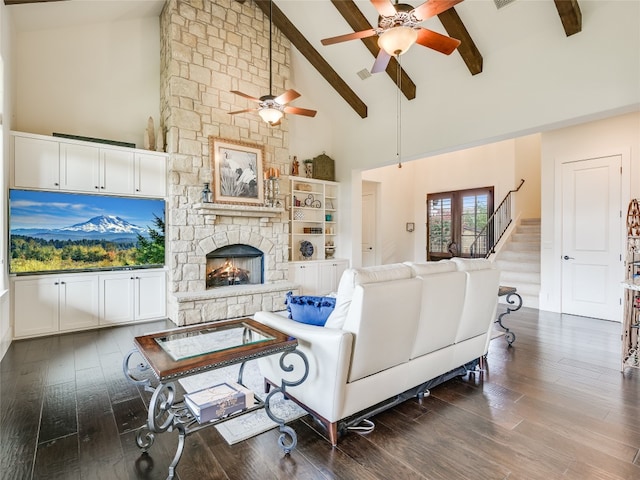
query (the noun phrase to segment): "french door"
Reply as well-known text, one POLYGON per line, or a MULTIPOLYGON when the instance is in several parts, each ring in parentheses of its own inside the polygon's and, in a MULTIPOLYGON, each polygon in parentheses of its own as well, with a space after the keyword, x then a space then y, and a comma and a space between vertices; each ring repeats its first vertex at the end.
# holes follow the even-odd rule
POLYGON ((427 194, 427 260, 437 260, 445 258, 458 257, 484 256, 491 242, 490 236, 491 232, 484 229, 493 210, 494 187, 485 187, 473 189, 427 194))

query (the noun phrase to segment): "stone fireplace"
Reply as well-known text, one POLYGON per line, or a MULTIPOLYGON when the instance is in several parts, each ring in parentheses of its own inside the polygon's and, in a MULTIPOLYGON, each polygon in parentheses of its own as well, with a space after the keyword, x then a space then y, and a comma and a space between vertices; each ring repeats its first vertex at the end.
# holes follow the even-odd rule
MULTIPOLYGON (((212 168, 209 152, 209 137, 215 137, 264 146, 263 170, 274 167, 286 173, 290 166, 288 121, 275 128, 269 126, 256 114, 228 115, 231 110, 246 108, 246 102, 230 91, 239 90, 258 97, 269 90, 269 21, 252 2, 229 0, 206 1, 167 0, 160 18, 161 38, 161 123, 166 133, 166 150, 169 154, 169 189, 166 227, 168 270, 168 317, 179 326, 250 315, 259 310, 283 310, 285 294, 295 286, 288 281, 288 225, 284 209, 252 205, 236 205, 201 203, 203 184, 212 182, 212 168), (260 282, 239 283, 233 280, 233 284, 206 288, 206 279, 211 271, 206 255, 216 250, 240 243, 262 252, 262 278, 260 282)), ((290 77, 291 45, 279 30, 273 29, 273 90, 285 91, 290 77)))
POLYGON ((248 316, 260 310, 277 311, 285 308, 284 301, 287 291, 298 292, 295 285, 287 281, 288 273, 288 225, 282 208, 209 204, 195 204, 187 216, 186 222, 191 226, 192 240, 175 243, 176 249, 186 251, 174 252, 171 268, 175 282, 174 286, 181 289, 171 294, 168 301, 170 318, 179 325, 187 325, 209 321, 248 316), (226 259, 242 257, 239 267, 244 270, 257 270, 257 275, 251 275, 251 281, 241 282, 222 282, 214 288, 207 288, 206 284, 210 273, 224 264, 226 259))

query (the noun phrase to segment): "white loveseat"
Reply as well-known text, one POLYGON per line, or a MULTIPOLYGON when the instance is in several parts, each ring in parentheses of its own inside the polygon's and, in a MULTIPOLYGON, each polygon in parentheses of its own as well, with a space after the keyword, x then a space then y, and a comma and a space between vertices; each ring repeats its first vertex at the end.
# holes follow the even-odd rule
MULTIPOLYGON (((500 274, 487 259, 456 259, 437 262, 396 264, 346 270, 340 280, 335 308, 324 327, 302 324, 272 312, 257 312, 254 319, 297 338, 300 350, 306 355, 309 365, 308 378, 301 385, 287 389, 287 393, 327 428, 330 441, 336 446, 339 432, 343 432, 353 418, 362 413, 379 403, 407 394, 415 395, 448 378, 466 373, 460 367, 486 355, 496 312, 500 274)), ((261 372, 269 382, 280 386, 283 375, 277 355, 258 360, 261 372)), ((284 375, 289 381, 299 379, 303 366, 298 356, 290 355, 293 371, 284 375)))

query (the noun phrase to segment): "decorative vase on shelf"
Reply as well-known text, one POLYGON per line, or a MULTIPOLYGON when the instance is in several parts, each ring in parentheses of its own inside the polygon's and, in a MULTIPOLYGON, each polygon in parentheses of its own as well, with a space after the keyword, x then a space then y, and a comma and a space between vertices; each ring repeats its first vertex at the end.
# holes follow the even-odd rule
POLYGON ((314 253, 314 248, 312 243, 308 241, 304 240, 306 241, 301 241, 300 248, 302 259, 307 260, 311 259, 314 253))
POLYGON ((202 203, 211 203, 211 198, 212 193, 210 189, 210 184, 208 183, 204 183, 204 187, 201 193, 202 199, 202 203))

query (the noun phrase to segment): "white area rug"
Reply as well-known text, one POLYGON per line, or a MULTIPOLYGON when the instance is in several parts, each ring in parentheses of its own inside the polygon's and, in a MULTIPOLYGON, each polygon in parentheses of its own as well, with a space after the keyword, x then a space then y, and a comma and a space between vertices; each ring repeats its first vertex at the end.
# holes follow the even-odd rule
MULTIPOLYGON (((269 430, 278 426, 267 415, 264 409, 260 409, 216 425, 215 427, 230 445, 234 444, 269 430)), ((235 365, 178 380, 187 392, 196 391, 222 382, 226 380, 236 381, 240 365, 235 365)), ((270 402, 272 413, 288 422, 304 416, 306 412, 292 401, 284 400, 281 394, 276 394, 270 402)), ((263 378, 260 374, 257 363, 253 360, 245 365, 243 380, 243 384, 252 390, 256 395, 265 401, 263 378)))

